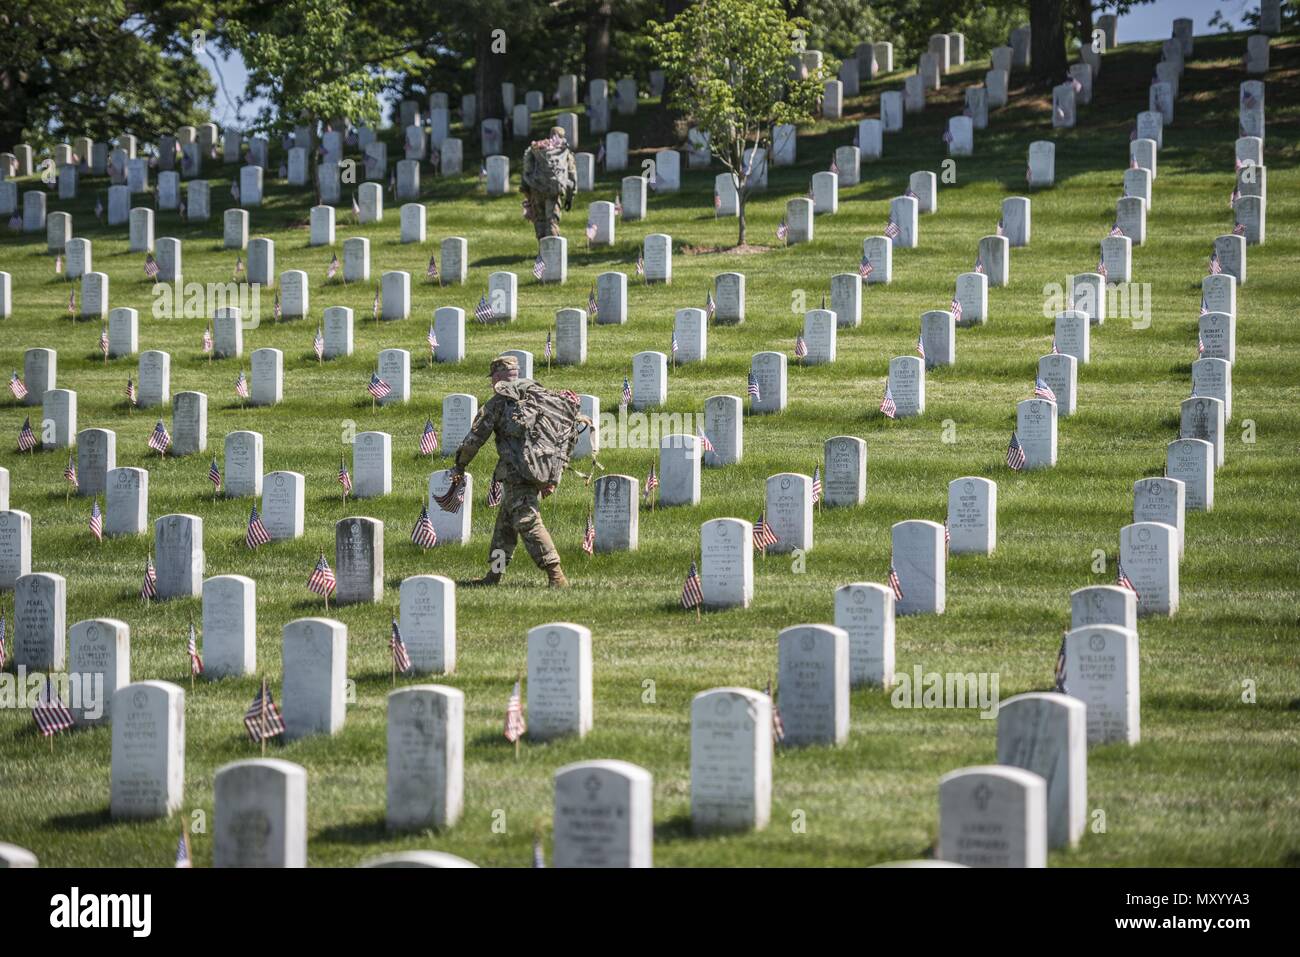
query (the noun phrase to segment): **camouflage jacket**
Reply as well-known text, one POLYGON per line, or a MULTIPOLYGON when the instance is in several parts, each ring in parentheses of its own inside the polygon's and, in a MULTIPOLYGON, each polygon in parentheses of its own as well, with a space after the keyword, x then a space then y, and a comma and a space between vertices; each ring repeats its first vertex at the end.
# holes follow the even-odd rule
MULTIPOLYGON (((524 480, 512 463, 513 456, 506 447, 509 441, 502 427, 508 417, 513 400, 495 391, 493 396, 480 408, 472 423, 469 431, 455 455, 456 467, 467 468, 482 446, 495 434, 498 460, 493 473, 493 479, 511 484, 522 484, 524 480)), ((532 380, 521 378, 501 385, 529 384, 532 380)))

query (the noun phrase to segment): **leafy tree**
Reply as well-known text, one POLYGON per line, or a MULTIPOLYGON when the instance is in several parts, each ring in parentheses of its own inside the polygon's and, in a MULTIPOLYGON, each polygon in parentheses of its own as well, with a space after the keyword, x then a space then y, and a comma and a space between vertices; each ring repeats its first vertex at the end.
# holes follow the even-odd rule
POLYGON ((811 25, 804 19, 788 17, 778 0, 701 0, 667 23, 649 22, 652 49, 667 78, 673 104, 709 138, 710 151, 730 173, 738 195, 738 245, 746 242, 746 211, 750 171, 744 163, 745 150, 770 147, 775 125, 809 121, 828 72, 827 66, 801 80, 793 75, 790 61, 811 25))
POLYGON ((128 3, 123 0, 44 0, 8 6, 0 13, 0 143, 5 150, 22 141, 41 147, 84 134, 102 142, 127 131, 148 142, 181 126, 205 123, 214 90, 210 75, 192 53, 191 30, 202 24, 202 4, 196 3, 180 8, 164 3, 128 3))
POLYGON ((377 66, 372 66, 374 48, 366 31, 357 31, 354 13, 347 3, 336 0, 285 0, 269 8, 259 8, 264 14, 257 19, 231 19, 223 25, 226 41, 240 50, 248 70, 247 100, 263 96, 267 101, 253 124, 258 131, 284 133, 298 121, 344 116, 360 122, 377 123, 379 118, 378 94, 383 85, 377 66))

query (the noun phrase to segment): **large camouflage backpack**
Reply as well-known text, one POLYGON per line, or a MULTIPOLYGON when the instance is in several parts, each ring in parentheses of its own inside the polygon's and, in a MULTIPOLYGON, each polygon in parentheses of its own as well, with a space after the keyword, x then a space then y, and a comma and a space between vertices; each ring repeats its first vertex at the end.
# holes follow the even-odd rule
POLYGON ((497 385, 496 392, 511 402, 502 430, 505 439, 500 453, 508 459, 523 479, 540 487, 559 483, 563 472, 569 464, 576 443, 583 430, 592 427, 591 420, 580 413, 580 403, 575 393, 550 390, 529 379, 522 379, 497 385))
POLYGON ((565 196, 576 188, 569 150, 562 140, 549 139, 537 141, 531 144, 525 156, 522 178, 525 186, 537 194, 556 196, 565 196))

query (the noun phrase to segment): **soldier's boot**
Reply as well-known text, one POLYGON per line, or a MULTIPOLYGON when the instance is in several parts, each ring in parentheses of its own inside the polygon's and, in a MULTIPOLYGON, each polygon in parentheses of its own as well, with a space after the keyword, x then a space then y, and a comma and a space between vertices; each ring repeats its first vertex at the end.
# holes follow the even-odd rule
POLYGON ((503 573, 489 570, 482 578, 472 580, 466 584, 472 587, 494 586, 498 584, 502 581, 503 573))
POLYGON ((569 583, 560 565, 556 564, 547 567, 546 570, 548 577, 548 586, 554 588, 565 589, 569 587, 569 583))

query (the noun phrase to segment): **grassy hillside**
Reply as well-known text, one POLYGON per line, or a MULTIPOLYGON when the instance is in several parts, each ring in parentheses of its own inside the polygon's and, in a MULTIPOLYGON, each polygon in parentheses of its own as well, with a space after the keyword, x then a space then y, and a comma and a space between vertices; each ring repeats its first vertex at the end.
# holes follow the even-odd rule
MULTIPOLYGON (((994 761, 996 723, 969 711, 895 710, 881 691, 855 690, 847 745, 782 751, 775 762, 772 824, 764 833, 695 839, 689 829, 689 700, 718 684, 760 687, 776 669, 776 632, 789 624, 832 621, 834 588, 849 581, 884 581, 894 521, 944 518, 949 479, 981 474, 999 482, 999 545, 993 558, 957 556, 949 561, 946 615, 898 619, 897 671, 998 672, 1002 695, 1048 688, 1072 588, 1112 581, 1120 527, 1131 520, 1133 481, 1160 473, 1195 359, 1199 289, 1213 237, 1229 230, 1237 95, 1246 37, 1198 38, 1159 163, 1146 245, 1133 250, 1134 281, 1151 284, 1151 327, 1111 320, 1092 334, 1092 363, 1079 369, 1079 414, 1061 422, 1057 469, 1016 475, 1002 462, 1018 401, 1031 395, 1038 356, 1051 350, 1045 287, 1094 268, 1128 161, 1128 133, 1145 99, 1159 44, 1128 44, 1109 54, 1076 130, 1051 131, 1048 100, 1014 89, 921 226, 921 248, 894 252, 895 282, 864 291, 862 327, 840 332, 835 365, 791 370, 788 410, 747 422, 743 463, 704 473, 702 505, 642 513, 638 552, 587 558, 578 548, 591 494, 571 480, 543 508, 575 588, 555 594, 520 550, 503 588, 459 592, 457 673, 436 679, 466 692, 465 817, 448 833, 389 837, 383 827, 388 615, 403 577, 432 571, 461 581, 482 574, 494 513, 481 504, 494 453, 479 456, 472 544, 422 553, 407 541, 431 465, 415 455, 421 425, 453 390, 486 396, 486 361, 506 348, 541 350, 558 308, 582 305, 598 271, 632 268, 643 235, 667 231, 677 247, 671 286, 630 285, 629 323, 591 329, 588 364, 542 375, 548 385, 595 393, 612 409, 635 351, 667 348, 675 308, 702 305, 712 276, 732 269, 747 273, 748 322, 710 330, 708 363, 671 371, 667 410, 698 413, 710 394, 742 394, 752 353, 791 349, 802 320, 790 305, 800 291, 813 308, 835 273, 856 269, 864 236, 878 234, 912 170, 940 168, 943 123, 961 109, 961 88, 982 81, 987 60, 960 67, 841 197, 839 215, 818 218, 814 243, 780 250, 773 234, 788 198, 799 195, 902 74, 875 82, 847 104, 845 121, 814 124, 800 137, 798 166, 771 170, 770 189, 751 203, 751 242, 774 247, 760 254, 685 254, 683 246, 731 246, 736 222, 712 216, 712 171, 685 172, 682 192, 652 197, 648 221, 619 225, 616 249, 586 251, 583 206, 562 224, 570 245, 569 283, 542 287, 530 278, 535 243, 515 195, 487 200, 471 153, 460 179, 425 179, 429 246, 399 245, 395 203, 382 224, 355 227, 341 208, 338 238, 369 236, 373 277, 390 268, 412 272, 413 316, 405 322, 370 322, 371 286, 325 284, 329 250, 307 247, 308 192, 273 184, 249 234, 276 239, 277 268, 309 271, 313 317, 335 304, 357 313, 355 355, 319 367, 310 352, 316 321, 268 323, 245 337, 245 351, 268 345, 285 351, 285 402, 275 408, 241 409, 232 389, 240 364, 201 356, 202 321, 154 319, 140 255, 126 253, 126 229, 95 225, 93 179, 72 205, 75 235, 93 238, 95 267, 111 276, 111 304, 141 310, 141 346, 172 353, 171 389, 208 392, 210 448, 238 428, 265 435, 265 470, 294 469, 307 475, 307 535, 248 554, 242 545, 248 501, 211 501, 206 456, 160 462, 144 445, 156 415, 126 412, 120 396, 137 360, 99 361, 97 324, 68 321, 67 290, 39 236, 0 237, 0 262, 14 276, 15 315, 0 324, 0 369, 19 368, 25 347, 58 348, 60 386, 78 390, 79 426, 116 429, 118 464, 150 468, 151 516, 190 511, 205 517, 208 574, 241 573, 258 579, 259 667, 279 690, 281 626, 321 607, 304 585, 319 550, 332 554, 334 521, 358 513, 385 520, 387 593, 383 605, 343 607, 357 697, 341 734, 268 749, 307 768, 311 863, 346 866, 379 851, 436 847, 487 865, 527 865, 534 828, 550 823, 553 770, 576 759, 626 758, 654 774, 658 865, 859 865, 926 854, 937 836, 937 779, 949 769, 994 761), (793 573, 788 558, 756 559, 753 607, 694 618, 676 604, 702 521, 721 516, 757 517, 767 475, 813 469, 827 436, 860 435, 869 445, 867 505, 819 513, 805 572, 793 573), (913 353, 922 311, 944 308, 1008 195, 1021 195, 1028 142, 1057 140, 1057 187, 1033 194, 1033 244, 1012 251, 1010 287, 990 291, 990 323, 958 332, 957 365, 929 372, 924 417, 890 422, 877 412, 889 358, 913 353), (532 625, 572 620, 593 630, 596 728, 585 740, 523 745, 519 761, 500 733, 505 706, 532 625), (420 358, 433 309, 448 304, 471 310, 497 268, 520 274, 519 320, 507 326, 469 325, 467 360, 456 367, 413 361, 411 404, 373 412, 364 388, 379 349, 403 346, 420 358), (334 478, 347 422, 394 435, 393 495, 341 506, 334 478), (440 288, 423 280, 431 245, 451 234, 469 239, 470 275, 465 287, 440 288), (1105 575, 1092 572, 1094 549, 1112 557, 1105 575), (791 831, 794 811, 806 812, 806 834, 791 831), (507 833, 492 831, 495 811, 506 812, 507 833), (941 441, 944 420, 954 422, 956 442, 941 441)), ((1088 809, 1105 811, 1106 827, 1051 865, 1272 865, 1300 863, 1297 726, 1297 403, 1295 289, 1300 43, 1276 41, 1268 84, 1269 242, 1249 250, 1249 283, 1239 291, 1234 413, 1213 513, 1188 513, 1179 616, 1141 622, 1142 743, 1090 750, 1088 809), (1258 686, 1257 703, 1241 703, 1245 679, 1258 686), (1255 422, 1255 442, 1242 441, 1244 419, 1255 422)), ((32 848, 46 865, 170 865, 177 821, 119 825, 108 818, 110 730, 60 735, 51 754, 25 711, 0 711, 0 839, 32 848)), ((26 411, 6 401, 0 414, 14 507, 33 514, 33 568, 68 576, 68 622, 109 615, 132 625, 132 677, 185 680, 185 624, 198 599, 142 607, 136 595, 150 540, 114 539, 96 547, 86 531, 89 500, 64 501, 63 452, 18 456, 12 444, 26 411)), ((224 763, 256 754, 239 721, 258 684, 251 676, 187 690, 186 810, 212 810, 212 775, 224 763)), ((209 223, 159 214, 155 235, 182 237, 187 279, 226 281, 236 257, 219 246, 231 167, 215 168, 209 223)), ((644 477, 651 451, 608 449, 606 469, 644 477)), ((611 198, 621 174, 608 174, 580 201, 611 198)), ((614 120, 617 128, 665 127, 645 115, 614 120)), ((196 862, 211 861, 210 835, 193 836, 196 862)))

